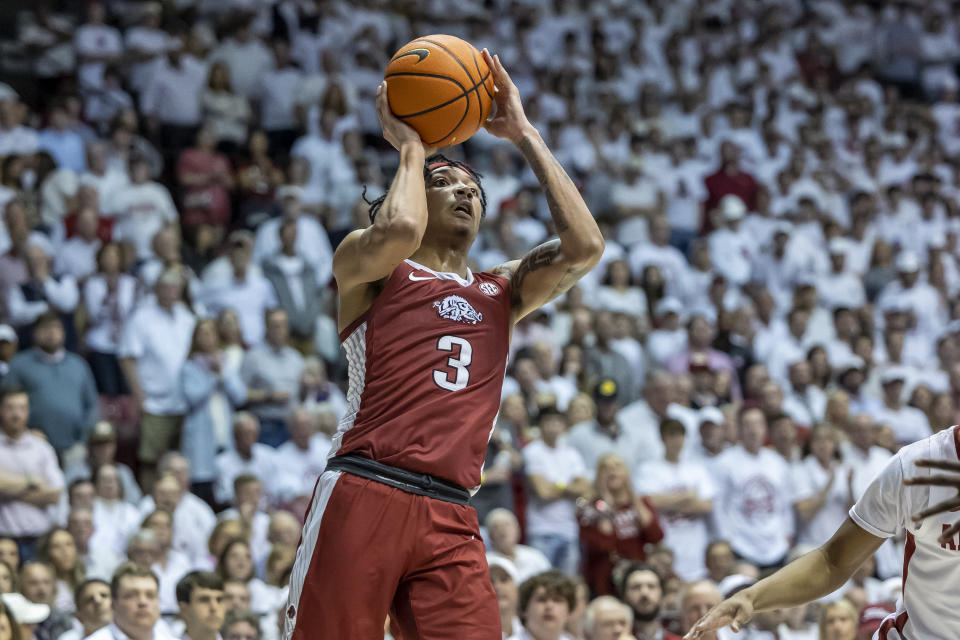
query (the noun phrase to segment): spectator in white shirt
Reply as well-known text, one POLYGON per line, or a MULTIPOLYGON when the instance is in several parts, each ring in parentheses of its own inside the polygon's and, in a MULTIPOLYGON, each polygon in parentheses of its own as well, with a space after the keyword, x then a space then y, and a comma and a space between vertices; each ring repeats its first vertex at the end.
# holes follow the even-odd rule
POLYGON ((77 350, 77 341, 73 314, 79 302, 79 292, 76 281, 71 275, 56 277, 51 274, 53 259, 53 247, 45 237, 38 235, 29 241, 25 257, 28 275, 27 281, 8 290, 7 303, 11 324, 20 331, 21 345, 26 347, 33 344, 27 328, 46 313, 53 312, 59 315, 63 321, 65 330, 65 345, 68 350, 77 350))
POLYGON ((192 571, 185 576, 177 583, 176 590, 180 618, 184 620, 185 628, 184 640, 220 640, 219 633, 224 624, 226 613, 226 600, 222 578, 213 572, 192 571))
POLYGON ((126 324, 118 354, 124 377, 141 413, 141 434, 138 456, 141 467, 141 485, 145 491, 151 491, 155 466, 161 455, 179 444, 181 427, 186 405, 178 386, 180 370, 188 355, 195 322, 195 317, 182 301, 185 279, 182 269, 166 269, 157 281, 155 303, 143 306, 134 311, 126 324))
POLYGON ((300 199, 302 191, 300 187, 289 185, 277 189, 277 197, 281 205, 282 215, 278 218, 274 218, 261 224, 257 230, 253 253, 253 261, 259 264, 282 253, 282 243, 279 231, 281 224, 286 221, 295 221, 297 229, 295 244, 296 254, 303 257, 314 269, 318 286, 326 286, 332 275, 333 252, 326 231, 317 220, 304 214, 300 199))
MULTIPOLYGON (((128 184, 129 180, 126 165, 119 169, 108 165, 108 147, 104 142, 95 141, 87 144, 86 150, 87 166, 87 172, 80 176, 80 186, 78 190, 78 199, 81 205, 85 204, 83 190, 87 188, 93 188, 97 193, 95 212, 98 216, 111 217, 114 213, 114 199, 119 190, 128 184)), ((92 207, 93 203, 91 198, 87 204, 92 207)))
POLYGON ((680 460, 686 438, 686 428, 678 420, 668 419, 661 422, 659 430, 665 453, 665 459, 643 463, 636 474, 635 488, 638 493, 644 495, 657 510, 664 535, 664 544, 672 550, 675 558, 674 569, 683 580, 693 580, 705 573, 704 559, 706 548, 709 541, 708 522, 713 509, 714 486, 702 464, 680 460))
POLYGON ((716 270, 727 278, 733 284, 742 285, 751 278, 751 249, 756 246, 757 239, 743 233, 741 225, 746 212, 746 206, 740 198, 733 194, 727 194, 719 201, 719 216, 723 225, 709 235, 708 240, 710 252, 716 270))
POLYGON ((150 168, 146 159, 140 156, 133 156, 129 162, 130 183, 118 190, 112 204, 116 221, 113 231, 113 240, 120 242, 126 242, 132 244, 139 259, 145 259, 151 257, 151 243, 155 234, 167 224, 177 222, 179 216, 169 192, 162 184, 150 180, 149 172, 150 168))
POLYGON ((129 560, 142 568, 152 571, 158 579, 158 605, 161 611, 168 615, 176 610, 176 600, 175 589, 177 581, 190 570, 190 565, 179 555, 168 555, 164 550, 155 532, 150 529, 143 528, 135 532, 130 538, 126 546, 126 555, 129 560))
POLYGON ((304 75, 297 64, 291 60, 290 45, 284 40, 274 40, 273 45, 273 54, 275 58, 274 70, 261 76, 257 92, 260 105, 261 126, 269 138, 271 149, 285 151, 292 147, 299 133, 295 106, 296 94, 304 79, 304 75))
POLYGON ((930 436, 931 432, 929 421, 922 410, 906 405, 903 396, 904 386, 908 375, 903 366, 890 366, 881 373, 882 395, 883 407, 872 416, 880 423, 890 425, 893 430, 897 444, 903 446, 930 436))
POLYGON ((88 315, 88 330, 84 340, 89 352, 87 356, 99 393, 109 396, 125 395, 129 392, 117 359, 117 353, 127 318, 133 313, 136 300, 137 281, 134 277, 120 271, 121 261, 120 246, 114 243, 109 243, 98 250, 96 256, 97 273, 88 278, 83 287, 83 303, 88 315))
POLYGON ((862 307, 866 301, 866 295, 861 276, 846 268, 847 256, 851 244, 846 238, 832 238, 828 244, 831 267, 830 273, 820 278, 817 284, 821 304, 831 309, 841 306, 853 309, 862 307))
POLYGON ((272 53, 251 31, 251 23, 249 15, 239 14, 235 18, 233 33, 210 55, 210 62, 223 61, 229 66, 233 88, 240 94, 250 99, 256 99, 260 80, 264 74, 273 70, 274 60, 272 53))
POLYGON ((74 628, 60 636, 59 640, 81 640, 110 624, 112 619, 110 589, 109 584, 104 578, 88 578, 79 584, 76 590, 76 622, 74 628))
POLYGON ((102 244, 97 234, 98 228, 98 218, 97 211, 91 207, 82 207, 77 214, 77 232, 75 236, 66 240, 57 253, 54 260, 54 270, 57 275, 71 275, 77 282, 82 282, 97 270, 96 256, 102 244))
POLYGON ((78 80, 82 93, 94 93, 103 86, 103 71, 108 64, 119 61, 124 51, 123 42, 120 32, 115 28, 105 24, 106 10, 103 2, 92 2, 87 5, 87 22, 77 28, 74 34, 73 41, 78 63, 78 80))
MULTIPOLYGON (((235 477, 233 484, 234 493, 233 506, 221 512, 218 516, 218 521, 235 520, 248 527, 252 555, 257 566, 262 570, 273 544, 280 544, 271 540, 271 517, 261 509, 264 499, 264 491, 263 482, 255 475, 243 473, 235 477)), ((281 525, 274 528, 275 537, 285 535, 286 525, 281 518, 281 525)), ((301 528, 297 520, 297 533, 292 543, 296 548, 301 528)), ((285 511, 277 511, 276 513, 291 514, 285 511)))
POLYGON ((788 464, 779 454, 762 446, 767 436, 766 418, 760 408, 750 408, 741 412, 739 420, 739 444, 725 451, 717 460, 715 468, 718 482, 714 513, 719 535, 730 541, 736 553, 742 558, 758 566, 776 566, 782 564, 788 552, 793 531, 792 490, 788 464))
POLYGON ((331 440, 327 435, 317 432, 314 417, 309 411, 303 408, 295 408, 290 413, 286 422, 291 439, 277 448, 278 460, 282 460, 282 478, 267 478, 273 489, 272 494, 285 502, 298 497, 309 496, 313 490, 317 480, 325 468, 328 454, 331 448, 331 440))
POLYGON ((630 469, 634 468, 644 453, 644 443, 632 424, 630 428, 622 426, 617 419, 621 406, 618 402, 618 389, 616 381, 611 378, 604 378, 598 381, 594 389, 593 397, 596 404, 596 419, 573 426, 566 437, 567 444, 578 452, 588 471, 587 479, 592 482, 599 459, 609 453, 618 453, 624 460, 630 469))
POLYGON ((848 510, 853 503, 852 488, 853 471, 839 460, 840 435, 833 426, 820 424, 812 429, 807 444, 809 452, 802 462, 793 466, 792 473, 795 490, 795 507, 798 518, 798 530, 796 544, 818 547, 829 539, 846 518, 848 510))
POLYGON ((578 527, 575 509, 575 500, 590 491, 587 470, 579 453, 560 439, 567 426, 565 416, 554 407, 548 407, 541 411, 540 419, 541 439, 533 441, 523 449, 527 477, 533 492, 527 506, 527 531, 530 544, 545 554, 553 566, 571 576, 576 572, 579 559, 578 527))
POLYGON ((252 115, 250 104, 246 96, 239 94, 232 89, 229 68, 225 62, 219 61, 211 64, 206 88, 201 97, 201 103, 205 124, 211 127, 213 136, 221 149, 227 152, 234 152, 245 142, 252 115))
POLYGON ((277 472, 276 451, 273 447, 259 443, 260 429, 258 421, 253 414, 241 411, 234 414, 233 428, 234 448, 218 455, 216 461, 218 476, 215 492, 216 501, 222 504, 231 503, 234 497, 233 480, 240 474, 249 473, 263 479, 274 477, 277 472))
POLYGON ((148 117, 150 125, 154 128, 158 127, 163 147, 170 150, 189 148, 194 138, 202 116, 200 100, 207 78, 206 65, 184 51, 183 44, 179 38, 171 38, 167 45, 166 58, 155 65, 140 100, 140 111, 148 117))
POLYGON ((133 563, 126 563, 119 568, 111 581, 111 597, 113 616, 113 623, 95 632, 87 640, 116 640, 120 638, 162 640, 173 640, 173 636, 167 631, 166 626, 160 619, 159 580, 149 567, 143 567, 133 563))
MULTIPOLYGON (((157 481, 152 494, 144 497, 140 504, 141 515, 145 517, 160 509, 173 515, 170 547, 184 555, 190 564, 196 564, 206 558, 208 553, 207 541, 216 523, 216 518, 209 506, 197 497, 184 490, 184 485, 180 477, 181 473, 169 470, 161 473, 157 481)), ((183 459, 182 454, 172 453, 171 458, 183 459)))
POLYGON ((812 384, 812 370, 809 362, 802 359, 792 363, 788 367, 788 377, 789 385, 785 394, 782 406, 783 411, 789 414, 797 424, 809 427, 823 419, 826 406, 826 396, 820 388, 812 384))
POLYGON ((237 312, 243 334, 244 341, 247 345, 254 346, 259 345, 263 341, 265 329, 264 318, 267 310, 274 308, 277 304, 274 289, 259 269, 254 268, 250 263, 253 247, 253 241, 249 232, 240 230, 233 232, 227 240, 228 254, 232 272, 230 279, 205 283, 197 297, 211 313, 219 313, 222 309, 230 307, 237 312))
POLYGON ((505 560, 511 563, 517 573, 517 580, 521 582, 551 568, 550 562, 544 554, 536 548, 519 543, 520 537, 520 531, 519 522, 512 511, 502 508, 496 508, 489 513, 484 521, 489 541, 489 549, 487 553, 488 562, 492 563, 505 560))

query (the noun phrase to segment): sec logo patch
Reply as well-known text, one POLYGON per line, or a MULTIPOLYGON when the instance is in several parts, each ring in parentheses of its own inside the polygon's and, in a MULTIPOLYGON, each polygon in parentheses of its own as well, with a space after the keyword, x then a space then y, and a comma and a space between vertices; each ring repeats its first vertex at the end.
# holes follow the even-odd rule
POLYGON ((500 290, 495 284, 488 282, 484 282, 479 285, 480 291, 485 294, 489 296, 494 296, 498 294, 500 290))

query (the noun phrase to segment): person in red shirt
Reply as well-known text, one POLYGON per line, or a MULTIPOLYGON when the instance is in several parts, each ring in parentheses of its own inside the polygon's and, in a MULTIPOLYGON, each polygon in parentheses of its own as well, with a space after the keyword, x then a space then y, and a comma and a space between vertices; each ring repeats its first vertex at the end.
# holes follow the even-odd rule
POLYGON ((633 494, 629 473, 625 462, 618 454, 610 453, 601 457, 598 462, 592 500, 582 500, 578 506, 578 518, 580 526, 580 539, 584 549, 583 565, 585 579, 594 596, 614 594, 614 587, 612 577, 614 568, 620 560, 641 561, 646 560, 645 545, 662 541, 663 535, 655 509, 647 499, 633 494))
POLYGON ((721 199, 726 195, 733 194, 739 197, 746 205, 749 211, 755 210, 758 187, 755 177, 740 168, 740 149, 734 142, 726 141, 720 145, 721 166, 716 172, 705 178, 705 185, 709 194, 703 208, 705 213, 702 219, 701 233, 706 234, 713 230, 714 226, 709 214, 718 207, 721 199))

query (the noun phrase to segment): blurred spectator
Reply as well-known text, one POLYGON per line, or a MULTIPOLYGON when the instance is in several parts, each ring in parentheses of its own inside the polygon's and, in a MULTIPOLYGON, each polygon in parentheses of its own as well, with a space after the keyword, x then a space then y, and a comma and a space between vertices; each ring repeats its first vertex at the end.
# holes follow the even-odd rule
POLYGON ((97 269, 96 256, 103 243, 98 236, 99 230, 97 212, 94 208, 89 206, 80 208, 76 216, 76 235, 66 240, 54 260, 54 272, 60 275, 70 275, 79 282, 85 281, 97 269))
POLYGON ((63 338, 69 350, 76 350, 77 340, 73 314, 79 302, 79 292, 76 282, 72 276, 66 275, 58 277, 51 274, 54 249, 47 240, 38 237, 29 241, 25 254, 27 277, 19 286, 12 286, 8 291, 7 305, 12 325, 20 330, 21 344, 28 346, 33 344, 32 335, 28 328, 46 314, 50 313, 61 318, 63 331, 69 331, 63 338))
POLYGON ((233 29, 223 43, 211 53, 210 62, 224 62, 228 66, 232 84, 237 93, 252 99, 256 98, 258 83, 264 74, 273 71, 273 57, 270 51, 251 31, 251 15, 240 13, 233 17, 233 29))
POLYGON ((642 561, 646 558, 645 545, 659 542, 663 535, 657 515, 649 500, 633 493, 629 472, 622 458, 613 452, 600 457, 597 466, 593 492, 587 501, 578 505, 577 517, 580 529, 580 537, 584 547, 584 575, 592 593, 603 596, 614 592, 613 575, 616 561, 621 559, 642 561))
POLYGON ((554 406, 542 409, 539 419, 542 439, 531 442, 524 449, 525 471, 531 491, 526 514, 527 534, 530 545, 544 553, 554 567, 562 570, 570 576, 575 572, 579 561, 578 535, 575 508, 575 500, 590 492, 587 470, 579 453, 560 438, 567 426, 565 417, 554 406))
POLYGON ((123 495, 127 501, 134 504, 138 502, 142 496, 131 469, 126 465, 116 461, 117 447, 117 435, 116 430, 110 422, 100 421, 95 423, 89 433, 84 457, 72 457, 70 462, 65 464, 64 471, 67 483, 72 484, 75 480, 85 478, 92 478, 97 468, 106 464, 113 465, 117 472, 122 488, 123 495))
POLYGON ((150 570, 130 563, 121 566, 114 575, 111 581, 111 596, 114 622, 91 635, 89 640, 112 640, 122 634, 132 638, 143 637, 151 637, 155 640, 172 640, 173 636, 167 632, 165 625, 160 621, 159 595, 159 580, 150 570))
POLYGON ((88 316, 89 326, 84 342, 89 350, 87 356, 99 393, 110 396, 128 395, 129 391, 117 358, 117 353, 126 322, 133 312, 137 298, 136 291, 137 283, 134 277, 121 271, 121 254, 119 245, 111 243, 102 246, 97 252, 96 273, 87 279, 83 287, 83 302, 88 316))
POLYGON ((4 498, 0 506, 0 535, 12 537, 17 542, 22 560, 27 561, 33 558, 37 541, 53 524, 47 509, 59 501, 64 485, 64 477, 58 465, 55 449, 43 438, 27 431, 29 416, 29 399, 26 391, 8 385, 0 395, 0 428, 3 432, 0 442, 0 493, 4 498))
POLYGON ((637 441, 634 431, 621 425, 617 418, 620 407, 618 403, 618 389, 615 379, 605 378, 599 381, 594 389, 594 399, 596 406, 596 416, 594 420, 574 425, 567 435, 567 443, 579 453, 588 471, 588 479, 592 480, 593 473, 589 470, 596 470, 598 461, 608 453, 617 453, 623 457, 629 469, 635 468, 641 451, 641 443, 637 441))
POLYGON ((257 90, 260 106, 261 121, 260 125, 270 139, 272 149, 287 149, 291 148, 298 134, 295 105, 296 96, 304 77, 297 63, 291 59, 291 48, 289 42, 278 39, 273 41, 274 68, 261 76, 257 90))
POLYGON ((61 452, 86 441, 89 433, 99 416, 99 400, 93 376, 85 360, 76 354, 64 350, 65 331, 60 315, 48 312, 38 318, 34 324, 34 341, 36 346, 20 353, 11 361, 6 383, 23 388, 29 395, 31 407, 30 426, 44 433, 54 448, 61 452))
POLYGON ((201 120, 201 109, 200 98, 207 75, 205 65, 184 51, 182 39, 172 36, 166 42, 166 58, 154 64, 140 98, 140 110, 148 117, 153 128, 159 128, 160 137, 166 149, 179 149, 189 145, 201 120))
POLYGON ((172 476, 176 481, 176 485, 167 481, 161 491, 154 490, 152 495, 146 496, 139 505, 141 514, 149 513, 156 509, 162 509, 172 513, 174 530, 172 544, 195 563, 206 557, 208 533, 215 527, 216 518, 210 506, 197 496, 189 492, 190 482, 190 470, 188 461, 185 456, 175 451, 169 451, 160 461, 158 471, 163 474, 172 476))
MULTIPOLYGON (((743 170, 740 165, 740 158, 741 150, 733 141, 723 141, 719 147, 720 167, 716 172, 708 176, 704 180, 708 195, 704 208, 708 214, 716 209, 723 197, 729 194, 736 195, 750 211, 755 210, 757 189, 757 182, 751 174, 743 170)), ((708 217, 704 217, 702 226, 709 231, 713 226, 708 217)))
POLYGON ((883 394, 883 409, 874 414, 875 419, 893 426, 896 440, 900 446, 931 436, 930 427, 925 415, 918 409, 906 405, 903 396, 904 384, 907 378, 906 371, 901 367, 891 366, 881 374, 881 379, 883 394))
MULTIPOLYGON (((233 480, 233 506, 219 513, 219 521, 234 519, 242 523, 250 532, 249 538, 252 554, 256 565, 262 569, 271 549, 271 545, 284 546, 290 541, 285 539, 288 522, 284 523, 282 517, 278 519, 271 537, 271 517, 261 510, 261 506, 264 502, 263 484, 257 476, 250 474, 240 474, 233 480)), ((293 543, 294 548, 299 540, 299 531, 293 543)), ((278 511, 277 514, 290 513, 278 511)), ((295 527, 299 530, 299 521, 295 527)))
POLYGON ((143 519, 141 530, 151 532, 158 548, 158 553, 154 556, 151 567, 160 580, 161 588, 160 598, 162 610, 172 610, 175 594, 175 586, 177 582, 192 567, 198 566, 186 554, 173 548, 173 516, 167 511, 158 508, 143 519))
POLYGON ((713 501, 716 491, 708 474, 702 465, 680 459, 687 435, 683 423, 668 418, 660 423, 660 436, 664 446, 665 455, 663 460, 645 462, 639 467, 634 484, 635 488, 658 513, 665 544, 675 553, 674 571, 684 580, 693 580, 705 572, 704 558, 709 538, 709 518, 713 509, 713 501))
POLYGON ((53 640, 72 627, 70 613, 56 609, 56 601, 57 591, 54 570, 50 565, 36 561, 30 561, 23 564, 20 571, 20 586, 21 592, 31 603, 48 606, 50 614, 36 626, 35 635, 36 640, 53 640))
POLYGON ((124 376, 141 413, 141 425, 138 458, 141 465, 141 485, 145 491, 151 490, 155 466, 160 456, 180 441, 183 417, 186 407, 179 388, 179 372, 188 355, 195 322, 195 316, 182 301, 185 282, 182 270, 168 269, 159 276, 155 289, 157 302, 137 309, 127 322, 118 355, 124 376))
POLYGON ((655 638, 661 640, 679 640, 677 636, 664 630, 661 616, 664 593, 664 579, 652 566, 643 564, 632 564, 624 571, 622 586, 620 592, 621 600, 629 606, 633 613, 633 634, 638 638, 655 638))
POLYGON ((178 214, 168 189, 161 184, 150 180, 149 166, 145 158, 134 156, 129 160, 129 169, 130 183, 118 190, 113 200, 113 207, 116 220, 113 235, 114 240, 131 244, 135 250, 137 258, 142 259, 150 256, 150 246, 154 236, 164 225, 178 220, 178 214))
POLYGON ((116 467, 110 464, 105 464, 97 467, 94 473, 93 480, 96 493, 93 504, 93 518, 95 530, 92 543, 96 546, 103 546, 114 549, 123 547, 126 540, 138 527, 141 517, 135 506, 124 500, 123 489, 116 467))
POLYGON ((800 463, 794 465, 792 470, 798 533, 794 543, 816 547, 826 542, 843 522, 854 501, 851 487, 853 475, 852 470, 847 468, 840 459, 840 438, 838 432, 830 425, 818 425, 812 429, 806 445, 808 453, 800 463))
POLYGON ((75 612, 74 591, 85 578, 85 569, 72 537, 67 530, 60 528, 53 528, 38 541, 37 552, 38 560, 49 565, 53 569, 56 582, 56 591, 54 606, 58 610, 70 613, 75 612))
POLYGON ((109 625, 112 620, 112 603, 109 583, 101 579, 94 578, 85 580, 78 585, 75 592, 77 606, 73 628, 60 636, 60 640, 80 640, 109 625))
POLYGON ((319 286, 326 286, 332 275, 332 261, 333 253, 326 232, 316 219, 305 215, 302 210, 301 198, 302 188, 295 186, 287 185, 277 189, 276 193, 281 209, 281 216, 267 221, 260 225, 257 231, 253 254, 254 261, 259 264, 281 255, 283 251, 283 239, 280 232, 280 226, 285 222, 293 222, 296 226, 296 232, 293 239, 296 254, 300 256, 313 268, 316 275, 316 281, 319 286))
POLYGON ((212 145, 234 155, 247 138, 247 129, 252 119, 250 104, 246 97, 235 93, 232 88, 229 68, 225 62, 217 61, 210 65, 207 81, 207 85, 201 97, 201 104, 212 145))
POLYGON ((226 546, 218 558, 216 573, 225 580, 241 580, 247 582, 251 595, 251 603, 255 611, 265 614, 275 612, 285 599, 282 590, 268 585, 254 575, 254 566, 249 541, 241 539, 232 539, 226 546))
POLYGON ((297 253, 298 223, 292 220, 283 220, 278 230, 280 241, 280 252, 276 255, 265 259, 262 265, 264 275, 271 284, 280 308, 286 312, 288 318, 293 339, 299 344, 311 344, 316 327, 316 320, 322 313, 325 302, 323 285, 318 279, 316 270, 303 256, 297 253))
POLYGON ((503 638, 510 638, 522 634, 522 625, 518 616, 518 590, 516 569, 507 562, 500 560, 489 560, 489 574, 497 598, 500 617, 500 622, 503 638))
POLYGON ((500 508, 490 512, 484 521, 489 537, 489 549, 486 554, 490 563, 505 561, 511 563, 515 571, 515 580, 521 582, 551 568, 550 562, 542 552, 531 546, 519 544, 521 531, 518 520, 511 511, 500 508))
MULTIPOLYGON (((722 597, 716 586, 710 580, 701 580, 688 583, 681 595, 681 632, 685 633, 689 631, 695 623, 705 616, 710 609, 720 603, 722 597)), ((709 632, 704 636, 704 640, 719 640, 716 632, 709 632)))
POLYGON ((265 312, 266 333, 264 343, 251 349, 245 356, 241 370, 241 375, 247 386, 247 401, 260 423, 260 442, 277 447, 289 438, 284 422, 287 412, 297 396, 300 376, 303 366, 303 356, 289 345, 289 325, 286 313, 281 309, 271 309, 265 312))
POLYGON ((530 638, 537 640, 559 640, 571 613, 576 605, 576 591, 575 582, 570 578, 557 571, 550 571, 535 576, 520 584, 518 609, 524 627, 519 634, 509 637, 508 640, 523 640, 530 638))
POLYGON ((283 478, 272 480, 278 488, 274 493, 282 500, 288 501, 300 496, 307 496, 311 495, 318 479, 324 470, 331 447, 331 439, 326 435, 316 431, 316 423, 312 414, 306 408, 296 408, 291 411, 286 420, 286 424, 290 439, 277 448, 277 459, 282 461, 283 478))
POLYGON ((630 607, 611 596, 599 596, 589 603, 584 618, 584 629, 587 640, 618 640, 633 629, 633 613, 630 607))
POLYGON ((231 220, 230 202, 228 191, 233 185, 232 169, 226 156, 215 150, 216 140, 210 125, 204 125, 197 130, 193 146, 185 150, 180 154, 177 165, 177 180, 182 190, 182 202, 183 210, 180 215, 180 221, 185 231, 195 230, 199 227, 211 230, 213 244, 218 245, 221 241, 231 220))
POLYGON ((195 571, 186 575, 177 585, 177 598, 180 616, 186 626, 184 637, 193 640, 217 640, 225 621, 226 605, 222 579, 216 573, 195 571))
MULTIPOLYGON (((67 519, 67 528, 73 538, 75 545, 84 565, 85 573, 88 578, 95 578, 105 580, 113 575, 113 571, 121 562, 120 556, 113 550, 109 548, 90 544, 94 531, 93 512, 90 508, 77 506, 70 509, 67 519)), ((82 605, 77 604, 82 610, 82 605)))
POLYGON ((65 100, 61 99, 54 102, 49 113, 49 128, 40 131, 38 135, 38 148, 50 153, 59 168, 72 170, 76 174, 84 173, 85 167, 84 143, 80 135, 70 129, 71 121, 65 100))
POLYGON ((215 496, 218 503, 225 504, 233 501, 233 482, 239 474, 247 473, 264 478, 272 478, 277 472, 275 459, 276 451, 273 447, 258 442, 260 434, 259 422, 253 414, 243 411, 234 414, 233 423, 233 448, 218 455, 216 459, 217 472, 217 483, 215 487, 215 496))
POLYGON ((793 527, 792 499, 793 491, 787 463, 776 453, 763 447, 767 434, 766 420, 760 409, 746 409, 741 411, 739 418, 739 444, 722 453, 715 466, 717 489, 714 514, 719 534, 730 542, 735 552, 741 557, 759 566, 777 566, 782 564, 788 550, 793 527))
POLYGON ((856 640, 858 629, 858 613, 852 604, 846 600, 841 599, 826 605, 821 611, 819 621, 819 629, 820 637, 826 640, 856 640))
POLYGON ((181 389, 187 404, 187 414, 184 420, 181 449, 190 461, 192 491, 212 503, 214 499, 213 485, 216 478, 215 456, 217 452, 229 446, 233 410, 245 402, 246 390, 237 368, 229 365, 221 349, 215 320, 211 318, 202 318, 195 324, 189 357, 181 369, 180 380, 181 389))
POLYGON ((225 617, 225 622, 222 629, 222 636, 223 640, 260 640, 259 616, 255 613, 245 609, 229 609, 225 617))

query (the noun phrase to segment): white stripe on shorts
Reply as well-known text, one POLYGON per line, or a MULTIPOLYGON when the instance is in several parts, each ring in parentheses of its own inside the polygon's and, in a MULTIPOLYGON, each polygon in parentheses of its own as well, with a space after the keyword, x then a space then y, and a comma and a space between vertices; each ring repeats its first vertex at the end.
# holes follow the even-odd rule
POLYGON ((302 540, 296 554, 296 558, 291 572, 288 601, 286 611, 283 638, 287 640, 291 637, 296 624, 297 615, 299 611, 299 601, 303 588, 304 581, 312 560, 324 512, 334 488, 343 472, 337 471, 325 471, 318 481, 308 518, 304 525, 302 533, 302 540))

